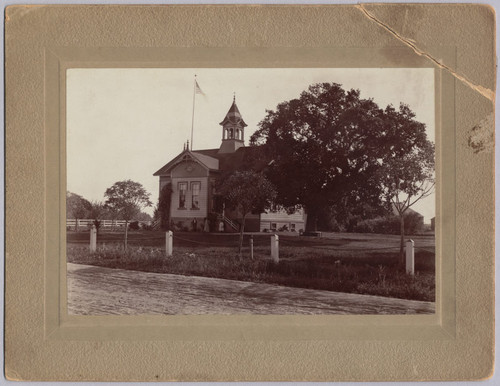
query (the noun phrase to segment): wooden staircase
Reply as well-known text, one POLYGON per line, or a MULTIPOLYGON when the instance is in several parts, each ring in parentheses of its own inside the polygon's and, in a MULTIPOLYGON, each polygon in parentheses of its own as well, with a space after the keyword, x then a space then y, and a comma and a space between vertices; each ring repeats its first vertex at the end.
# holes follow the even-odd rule
POLYGON ((228 224, 230 228, 231 228, 235 231, 239 231, 240 229, 240 228, 239 224, 235 222, 227 217, 223 215, 220 215, 220 221, 221 219, 224 223, 228 224))

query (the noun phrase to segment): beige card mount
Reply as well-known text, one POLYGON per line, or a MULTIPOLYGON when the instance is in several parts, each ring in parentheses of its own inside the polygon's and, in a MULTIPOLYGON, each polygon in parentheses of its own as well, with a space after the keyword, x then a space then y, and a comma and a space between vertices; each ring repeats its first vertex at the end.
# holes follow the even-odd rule
POLYGON ((483 5, 369 4, 365 5, 265 6, 252 5, 180 6, 85 6, 9 6, 6 11, 5 43, 6 105, 6 219, 5 374, 11 380, 56 381, 343 381, 477 380, 489 377, 493 372, 494 310, 494 185, 495 15, 493 9, 483 5), (67 178, 66 172, 67 74, 70 69, 212 68, 382 68, 426 68, 434 70, 434 97, 436 140, 436 312, 429 315, 186 315, 83 316, 67 314, 65 197, 67 178))

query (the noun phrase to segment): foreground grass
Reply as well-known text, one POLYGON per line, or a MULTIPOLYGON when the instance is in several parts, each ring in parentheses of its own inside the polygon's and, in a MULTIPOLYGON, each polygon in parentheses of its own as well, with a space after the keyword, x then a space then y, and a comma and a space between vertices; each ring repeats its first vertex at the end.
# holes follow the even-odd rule
POLYGON ((302 242, 298 238, 280 246, 280 261, 277 265, 270 259, 268 243, 256 241, 253 261, 249 257, 249 250, 244 250, 243 258, 239 260, 235 247, 211 246, 176 246, 173 257, 165 257, 164 250, 153 246, 130 246, 126 252, 119 244, 99 245, 97 253, 90 253, 86 245, 68 244, 67 252, 68 262, 150 272, 200 276, 268 283, 294 287, 353 293, 376 295, 416 300, 435 301, 434 266, 434 253, 424 250, 416 252, 416 276, 410 277, 397 268, 397 251, 357 250, 342 249, 343 243, 322 243, 318 239, 315 246, 309 240, 302 242))

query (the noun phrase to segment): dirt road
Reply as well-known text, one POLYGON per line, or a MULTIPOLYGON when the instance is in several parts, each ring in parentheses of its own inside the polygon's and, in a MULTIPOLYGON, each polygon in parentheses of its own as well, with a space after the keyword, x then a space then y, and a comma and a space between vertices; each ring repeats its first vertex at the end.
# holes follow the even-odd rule
POLYGON ((151 273, 107 268, 68 263, 68 310, 70 314, 89 315, 176 314, 339 314, 425 314, 434 313, 435 303, 381 297, 285 287, 267 284, 201 277, 151 273))

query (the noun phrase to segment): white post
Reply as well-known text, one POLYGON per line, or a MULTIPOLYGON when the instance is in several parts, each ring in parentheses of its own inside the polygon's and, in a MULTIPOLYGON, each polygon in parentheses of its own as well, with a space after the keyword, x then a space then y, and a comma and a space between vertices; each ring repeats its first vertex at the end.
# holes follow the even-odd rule
POLYGON ((253 246, 254 245, 253 240, 253 235, 251 235, 250 238, 250 256, 252 260, 254 259, 254 255, 253 246))
POLYGON ((167 233, 166 231, 166 255, 167 257, 172 256, 173 248, 173 233, 172 231, 168 231, 167 233))
POLYGON ((96 252, 96 248, 97 232, 95 225, 92 225, 90 232, 90 252, 96 252))
POLYGON ((276 235, 271 236, 271 256, 274 262, 277 263, 279 262, 279 236, 275 234, 276 235))
POLYGON ((410 239, 406 243, 406 273, 412 275, 413 277, 414 273, 414 241, 410 239))

